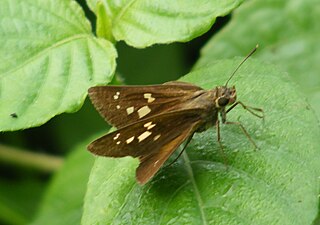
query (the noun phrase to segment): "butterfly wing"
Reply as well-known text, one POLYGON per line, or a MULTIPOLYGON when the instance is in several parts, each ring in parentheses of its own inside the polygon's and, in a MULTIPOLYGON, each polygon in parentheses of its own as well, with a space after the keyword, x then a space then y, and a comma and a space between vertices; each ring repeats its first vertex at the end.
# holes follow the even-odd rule
POLYGON ((158 171, 163 164, 183 141, 197 130, 201 122, 200 114, 198 110, 183 110, 185 111, 171 112, 144 119, 132 124, 119 129, 96 140, 88 146, 88 150, 97 155, 112 157, 122 157, 127 156, 138 157, 140 161, 140 165, 137 169, 137 179, 139 183, 144 184, 158 171))
POLYGON ((143 185, 144 184, 148 182, 158 171, 165 162, 175 150, 179 147, 181 143, 185 141, 188 137, 194 133, 197 126, 198 125, 194 122, 191 126, 181 132, 180 135, 169 141, 169 142, 162 146, 160 148, 158 151, 151 154, 145 156, 139 157, 140 162, 139 166, 136 171, 136 178, 139 183, 143 185))
POLYGON ((161 85, 139 86, 103 86, 93 87, 89 89, 89 97, 97 110, 107 122, 118 128, 137 121, 146 118, 165 112, 173 111, 178 108, 178 105, 191 98, 196 91, 203 90, 199 87, 185 82, 171 82, 161 85))

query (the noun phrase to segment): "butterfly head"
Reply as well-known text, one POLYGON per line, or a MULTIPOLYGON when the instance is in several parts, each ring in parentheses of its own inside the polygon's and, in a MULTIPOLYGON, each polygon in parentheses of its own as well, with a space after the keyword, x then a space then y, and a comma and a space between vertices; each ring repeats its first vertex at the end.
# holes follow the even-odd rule
POLYGON ((236 100, 237 96, 236 95, 236 91, 235 86, 229 87, 224 86, 220 86, 216 88, 216 96, 217 96, 215 100, 215 104, 217 108, 224 108, 225 106, 233 104, 236 100))

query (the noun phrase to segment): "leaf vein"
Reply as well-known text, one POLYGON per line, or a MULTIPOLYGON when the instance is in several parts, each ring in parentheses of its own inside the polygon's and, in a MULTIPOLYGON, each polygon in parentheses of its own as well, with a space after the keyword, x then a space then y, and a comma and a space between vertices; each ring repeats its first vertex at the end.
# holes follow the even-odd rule
POLYGON ((117 24, 118 20, 120 20, 123 15, 127 12, 131 5, 132 5, 137 1, 135 0, 131 0, 133 1, 129 1, 126 5, 122 7, 122 9, 118 15, 117 15, 113 21, 113 26, 117 24))
POLYGON ((39 97, 42 89, 44 86, 46 80, 47 80, 49 72, 47 71, 49 71, 50 57, 47 57, 47 58, 44 63, 42 67, 41 65, 41 68, 46 68, 46 72, 45 70, 42 77, 41 75, 41 81, 37 82, 39 84, 38 87, 34 87, 34 90, 29 96, 25 98, 25 102, 20 106, 23 106, 23 110, 17 110, 20 111, 22 115, 22 113, 26 114, 26 113, 30 108, 31 105, 36 102, 36 101, 39 97))
POLYGON ((188 156, 186 152, 183 153, 183 158, 185 162, 187 172, 190 178, 190 180, 194 189, 195 196, 197 200, 199 209, 201 214, 201 218, 203 222, 203 224, 207 225, 208 224, 204 210, 204 206, 203 201, 201 197, 199 189, 194 178, 193 170, 191 166, 191 163, 188 156))
POLYGON ((40 51, 36 54, 31 57, 19 65, 10 70, 7 71, 1 74, 0 75, 2 77, 4 77, 13 73, 22 68, 29 63, 38 58, 46 54, 51 50, 58 47, 62 46, 71 42, 72 41, 79 39, 86 39, 90 38, 91 35, 85 34, 86 35, 83 34, 79 35, 75 35, 69 38, 66 38, 59 41, 54 44, 47 47, 40 51))

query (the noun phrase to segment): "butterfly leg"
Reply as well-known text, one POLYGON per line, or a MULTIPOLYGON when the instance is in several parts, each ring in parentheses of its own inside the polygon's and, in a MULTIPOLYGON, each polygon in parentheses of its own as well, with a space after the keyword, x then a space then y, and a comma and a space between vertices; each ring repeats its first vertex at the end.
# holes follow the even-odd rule
POLYGON ((238 105, 241 105, 242 107, 253 115, 257 117, 262 118, 264 121, 264 113, 263 109, 259 108, 257 108, 245 105, 245 104, 240 101, 238 101, 234 103, 231 107, 227 109, 226 113, 230 112, 230 111, 238 105), (259 112, 263 114, 261 115, 255 112, 259 112))
POLYGON ((169 167, 170 166, 178 160, 188 145, 193 137, 193 136, 195 132, 193 132, 188 138, 186 141, 186 142, 182 150, 176 158, 168 165, 165 167, 169 167))
POLYGON ((231 124, 239 126, 243 132, 246 136, 256 149, 260 149, 258 147, 247 131, 243 125, 239 122, 234 122, 226 121, 225 124, 231 124))
POLYGON ((220 151, 223 158, 224 162, 225 165, 229 165, 228 164, 227 158, 224 152, 222 143, 221 142, 220 127, 220 122, 217 118, 216 124, 217 136, 217 142, 219 143, 220 147, 220 151))

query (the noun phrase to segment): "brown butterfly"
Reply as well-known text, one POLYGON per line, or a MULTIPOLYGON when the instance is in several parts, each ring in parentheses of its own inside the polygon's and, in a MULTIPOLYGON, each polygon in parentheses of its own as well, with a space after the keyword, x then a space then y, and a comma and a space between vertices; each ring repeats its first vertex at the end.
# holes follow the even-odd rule
POLYGON ((140 184, 144 184, 150 180, 157 172, 174 151, 185 141, 187 142, 179 155, 183 152, 195 132, 201 132, 207 130, 209 127, 216 126, 217 130, 218 141, 221 147, 219 123, 219 113, 223 124, 237 124, 243 131, 252 143, 256 146, 254 142, 245 129, 239 122, 232 122, 226 121, 226 114, 236 106, 240 105, 247 110, 256 116, 263 118, 263 115, 259 115, 254 111, 263 112, 262 109, 249 107, 236 100, 236 91, 235 87, 227 87, 228 82, 245 60, 255 52, 257 46, 239 65, 224 86, 218 86, 211 90, 205 90, 197 86, 190 83, 180 82, 170 82, 159 85, 137 86, 103 86, 93 87, 89 89, 89 96, 95 107, 106 121, 119 129, 94 141, 88 146, 88 150, 93 153, 100 156, 115 157, 123 157, 127 156, 138 157, 140 161, 139 166, 136 171, 136 179, 140 184))

